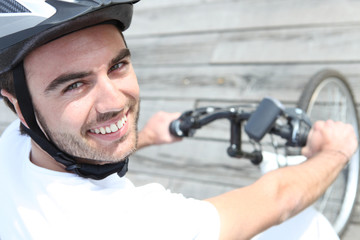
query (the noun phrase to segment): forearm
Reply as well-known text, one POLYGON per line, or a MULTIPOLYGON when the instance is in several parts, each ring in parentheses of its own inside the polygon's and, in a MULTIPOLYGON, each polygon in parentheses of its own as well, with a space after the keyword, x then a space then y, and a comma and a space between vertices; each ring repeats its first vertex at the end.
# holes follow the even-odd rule
POLYGON ((140 149, 151 145, 154 144, 150 134, 144 133, 144 131, 140 131, 138 134, 137 146, 137 150, 139 150, 140 149))
POLYGON ((330 186, 347 163, 348 159, 343 153, 333 150, 321 152, 309 159, 301 165, 288 168, 289 169, 278 169, 284 173, 283 179, 289 179, 285 182, 282 180, 280 189, 283 189, 283 194, 287 200, 293 203, 287 211, 286 215, 282 217, 284 220, 298 213, 316 201, 326 190, 330 186))
POLYGON ((215 205, 219 212, 222 225, 221 230, 221 239, 249 239, 258 233, 295 215, 313 203, 326 189, 334 180, 346 163, 345 156, 335 151, 322 152, 300 165, 276 170, 268 173, 261 178, 251 186, 239 189, 233 191, 208 200, 215 205))

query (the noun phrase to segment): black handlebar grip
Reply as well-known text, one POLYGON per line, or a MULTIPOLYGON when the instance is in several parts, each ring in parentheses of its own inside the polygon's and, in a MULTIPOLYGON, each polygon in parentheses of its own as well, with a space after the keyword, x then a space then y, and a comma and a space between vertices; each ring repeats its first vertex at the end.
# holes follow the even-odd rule
POLYGON ((291 128, 291 132, 289 136, 284 138, 288 139, 287 145, 292 146, 298 147, 302 147, 306 145, 308 135, 312 125, 310 120, 306 114, 302 109, 296 108, 290 108, 286 109, 286 115, 288 116, 291 128))
POLYGON ((172 135, 178 137, 184 137, 184 133, 182 129, 181 128, 181 120, 177 119, 177 120, 172 121, 169 126, 169 130, 172 135))
POLYGON ((296 134, 293 138, 294 138, 294 142, 296 142, 295 146, 304 147, 306 144, 308 135, 310 131, 311 127, 311 125, 309 125, 305 122, 301 121, 299 127, 299 128, 296 134))

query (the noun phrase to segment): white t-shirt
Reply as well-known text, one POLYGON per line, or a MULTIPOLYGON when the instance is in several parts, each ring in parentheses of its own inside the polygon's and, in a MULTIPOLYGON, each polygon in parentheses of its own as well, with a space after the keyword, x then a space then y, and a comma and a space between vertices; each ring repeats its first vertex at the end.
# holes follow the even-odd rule
POLYGON ((220 228, 220 222, 218 213, 213 205, 207 202, 186 198, 180 194, 171 193, 158 184, 150 184, 136 188, 127 178, 120 178, 114 174, 102 180, 85 179, 71 173, 58 172, 38 167, 30 162, 29 155, 31 148, 30 137, 22 136, 18 132, 19 121, 15 121, 8 128, 0 139, 0 236, 1 240, 15 239, 20 240, 34 239, 39 240, 60 239, 64 240, 99 239, 109 240, 114 239, 154 239, 158 240, 191 239, 218 239, 220 228))

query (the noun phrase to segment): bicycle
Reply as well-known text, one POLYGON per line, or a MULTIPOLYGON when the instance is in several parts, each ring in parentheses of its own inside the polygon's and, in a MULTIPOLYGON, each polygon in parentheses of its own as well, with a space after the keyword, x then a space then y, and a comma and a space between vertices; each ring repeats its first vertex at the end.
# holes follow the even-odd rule
MULTIPOLYGON (((174 135, 180 137, 193 137, 196 131, 206 125, 219 119, 228 119, 230 123, 230 145, 227 150, 227 154, 232 157, 249 159, 255 165, 259 165, 262 172, 266 172, 281 167, 299 164, 307 159, 299 154, 300 147, 305 146, 307 135, 311 127, 311 121, 330 119, 351 123, 358 134, 358 120, 355 102, 353 96, 345 78, 339 73, 333 70, 324 70, 312 77, 306 86, 298 102, 297 107, 291 108, 286 108, 277 100, 270 98, 264 98, 257 107, 255 111, 244 111, 241 106, 218 107, 203 107, 184 112, 179 118, 171 123, 170 132, 174 135), (245 151, 242 148, 244 132, 254 147, 253 152, 245 151), (262 148, 265 135, 270 135, 272 151, 264 151, 262 148)), ((343 234, 354 210, 358 188, 359 174, 359 152, 357 151, 351 159, 348 165, 341 173, 334 183, 316 203, 314 207, 327 218, 339 236, 343 234)))

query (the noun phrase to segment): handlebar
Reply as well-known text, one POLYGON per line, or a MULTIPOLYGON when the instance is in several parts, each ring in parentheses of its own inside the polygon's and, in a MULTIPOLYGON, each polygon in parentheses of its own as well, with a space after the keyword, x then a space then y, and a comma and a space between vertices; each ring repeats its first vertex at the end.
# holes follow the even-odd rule
POLYGON ((205 107, 196 109, 192 111, 186 111, 176 120, 171 123, 169 128, 172 135, 179 137, 192 137, 196 130, 218 119, 230 119, 231 127, 230 145, 227 152, 231 157, 244 158, 248 158, 255 164, 259 164, 262 160, 261 152, 257 151, 250 153, 242 151, 241 146, 242 123, 247 122, 244 129, 249 138, 259 143, 266 134, 275 134, 286 140, 286 146, 299 147, 305 146, 308 134, 311 127, 311 122, 305 113, 300 108, 286 108, 277 100, 270 98, 264 98, 254 112, 247 112, 236 106, 222 108, 216 107, 205 107), (281 118, 285 119, 285 122, 277 121, 281 118))

